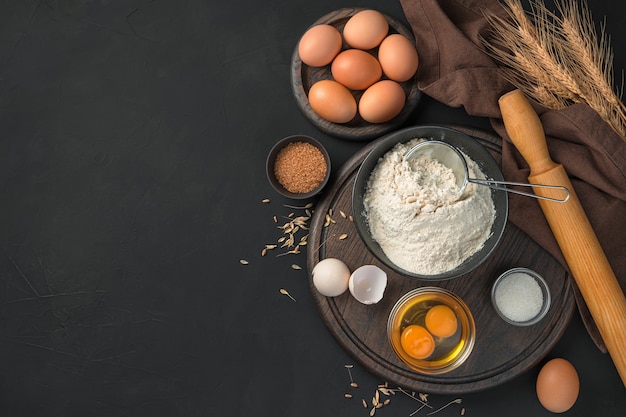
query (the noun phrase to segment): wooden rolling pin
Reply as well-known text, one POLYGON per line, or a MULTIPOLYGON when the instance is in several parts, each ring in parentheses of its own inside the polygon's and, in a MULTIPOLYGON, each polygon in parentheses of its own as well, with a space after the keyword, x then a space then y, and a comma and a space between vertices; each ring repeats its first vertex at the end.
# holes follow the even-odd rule
MULTIPOLYGON (((570 190, 571 196, 567 202, 561 203, 542 200, 538 201, 597 327, 603 339, 624 385, 626 386, 626 298, 578 198, 563 166, 552 161, 549 154, 543 128, 538 116, 521 91, 515 90, 502 96, 498 101, 506 130, 509 136, 530 167, 530 175, 528 179, 531 184, 544 184, 564 186, 570 190)), ((558 197, 559 190, 534 188, 536 194, 553 197, 558 197)))

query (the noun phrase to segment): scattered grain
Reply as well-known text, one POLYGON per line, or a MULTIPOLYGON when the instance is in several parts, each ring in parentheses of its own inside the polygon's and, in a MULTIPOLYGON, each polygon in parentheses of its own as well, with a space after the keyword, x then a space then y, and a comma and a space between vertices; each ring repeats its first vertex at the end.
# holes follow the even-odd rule
POLYGON ((452 401, 451 401, 438 409, 427 414, 428 416, 433 415, 439 412, 453 404, 459 404, 463 401, 459 398, 452 401))
POLYGON ((288 297, 293 301, 296 302, 295 298, 293 296, 292 297, 288 291, 282 288, 278 291, 282 294, 288 297))
POLYGON ((240 264, 244 265, 248 265, 249 263, 248 261, 244 259, 240 259, 240 264))
POLYGON ((293 264, 291 265, 292 269, 296 270, 300 270, 302 269, 299 265, 295 264, 293 264))
POLYGON ((348 236, 349 235, 344 233, 342 234, 338 237, 339 240, 343 240, 347 238, 348 236))
POLYGON ((265 204, 270 203, 270 199, 266 199, 268 198, 264 199, 263 198, 262 203, 267 203, 265 204))
POLYGON ((348 398, 352 398, 352 395, 348 393, 346 393, 345 392, 344 397, 350 399, 348 398))

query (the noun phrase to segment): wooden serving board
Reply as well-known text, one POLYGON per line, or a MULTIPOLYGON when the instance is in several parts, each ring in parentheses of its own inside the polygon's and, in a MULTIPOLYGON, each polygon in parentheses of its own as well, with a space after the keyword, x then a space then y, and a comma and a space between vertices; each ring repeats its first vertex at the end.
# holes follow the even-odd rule
MULTIPOLYGON (((507 223, 505 232, 497 248, 483 264, 473 271, 460 277, 445 281, 422 281, 397 274, 378 261, 366 248, 349 217, 352 213, 352 187, 360 164, 378 141, 373 141, 350 159, 335 175, 334 180, 321 198, 312 217, 307 252, 307 265, 311 292, 323 320, 336 339, 361 365, 387 382, 415 391, 445 394, 474 392, 498 385, 528 370, 542 360, 562 335, 575 310, 575 298, 568 274, 555 259, 511 223, 507 223), (454 371, 440 375, 424 375, 410 369, 394 355, 387 338, 386 327, 389 314, 396 301, 411 289, 424 286, 438 286, 452 291, 464 300, 472 312, 476 323, 477 334, 475 346, 468 360, 454 371), (526 267, 536 271, 546 279, 551 292, 551 307, 546 317, 536 325, 521 328, 508 324, 497 315, 491 303, 491 285, 501 273, 513 267, 526 267), (347 292, 335 298, 324 297, 313 287, 311 271, 318 261, 329 257, 337 258, 345 262, 351 271, 365 264, 377 265, 388 273, 388 284, 383 300, 377 304, 367 306, 359 303, 347 292), (326 215, 332 210, 333 223, 325 225, 326 215), (343 234, 349 235, 344 239, 338 239, 343 234)), ((453 128, 472 136, 490 151, 500 164, 501 158, 501 138, 488 133, 454 125, 453 128)))

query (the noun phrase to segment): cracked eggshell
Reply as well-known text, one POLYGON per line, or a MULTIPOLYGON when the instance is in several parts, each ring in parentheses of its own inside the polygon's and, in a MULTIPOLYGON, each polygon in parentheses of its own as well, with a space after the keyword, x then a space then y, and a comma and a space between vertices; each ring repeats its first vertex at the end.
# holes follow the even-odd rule
POLYGON ((364 265, 355 270, 350 276, 348 285, 350 292, 354 297, 358 301, 364 304, 374 304, 378 302, 382 299, 387 283, 387 273, 375 265, 364 265))
POLYGON ((348 288, 348 282, 350 278, 350 270, 341 260, 334 258, 326 258, 316 264, 312 271, 313 283, 316 289, 323 295, 329 297, 334 297, 343 294, 348 288))

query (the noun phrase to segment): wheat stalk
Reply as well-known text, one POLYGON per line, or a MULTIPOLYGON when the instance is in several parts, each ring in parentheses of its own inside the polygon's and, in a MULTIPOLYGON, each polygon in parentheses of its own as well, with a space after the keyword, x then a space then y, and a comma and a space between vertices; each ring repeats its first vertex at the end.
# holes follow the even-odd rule
POLYGON ((587 91, 589 105, 597 111, 603 119, 609 121, 616 131, 623 136, 626 129, 626 108, 621 99, 621 94, 617 95, 613 87, 613 56, 608 38, 602 24, 600 37, 598 38, 593 20, 590 12, 584 5, 579 8, 574 0, 569 0, 562 4, 557 5, 562 15, 562 30, 563 36, 568 42, 572 67, 577 68, 577 72, 581 78, 581 83, 587 91))
POLYGON ((586 103, 600 115, 622 138, 626 138, 626 108, 613 87, 612 54, 609 42, 603 26, 599 40, 590 13, 584 2, 579 8, 575 0, 556 0, 558 14, 550 12, 540 0, 530 0, 530 13, 525 11, 520 0, 503 0, 509 17, 503 18, 493 15, 485 15, 493 30, 493 39, 482 39, 489 53, 502 64, 504 77, 534 100, 551 109, 561 109, 573 103, 586 103))

